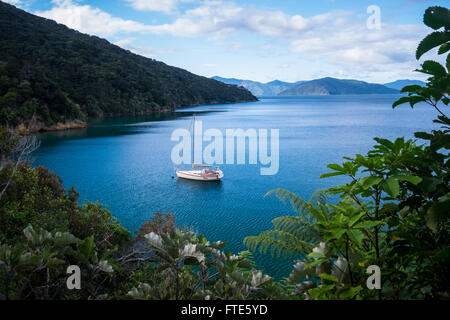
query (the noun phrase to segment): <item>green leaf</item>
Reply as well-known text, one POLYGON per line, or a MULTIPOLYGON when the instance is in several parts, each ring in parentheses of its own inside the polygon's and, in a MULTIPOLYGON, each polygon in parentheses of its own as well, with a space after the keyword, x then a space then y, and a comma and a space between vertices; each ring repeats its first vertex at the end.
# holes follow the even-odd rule
POLYGON ((358 286, 349 288, 343 291, 339 294, 339 298, 345 300, 352 299, 358 294, 362 291, 362 287, 360 285, 358 286))
POLYGON ((184 264, 187 265, 198 265, 200 264, 198 260, 196 258, 192 257, 186 257, 184 260, 184 264))
POLYGON ((435 231, 437 230, 438 222, 437 216, 432 210, 428 210, 425 216, 425 218, 426 226, 433 231, 435 231))
POLYGON ((326 178, 334 176, 342 175, 345 173, 341 172, 330 172, 328 173, 322 174, 321 173, 320 178, 326 178))
POLYGON ((179 256, 180 251, 179 250, 177 247, 169 247, 167 250, 170 257, 174 259, 177 259, 179 256))
POLYGON ((54 240, 56 245, 61 246, 65 246, 69 244, 75 244, 80 242, 80 240, 70 233, 68 232, 56 232, 54 236, 54 240))
POLYGON ((350 239, 350 240, 359 245, 361 244, 363 239, 364 239, 364 235, 360 230, 352 229, 351 230, 347 230, 347 234, 350 239))
MULTIPOLYGON (((447 54, 446 63, 447 72, 450 73, 450 53, 448 56, 447 54)), ((447 46, 450 50, 450 44, 447 44, 447 46)))
POLYGON ((446 43, 450 41, 450 32, 446 32, 444 31, 440 32, 436 31, 426 36, 419 44, 416 51, 416 59, 420 59, 420 58, 423 54, 436 47, 446 43))
POLYGON ((55 258, 51 258, 53 259, 49 259, 48 263, 47 261, 47 266, 51 268, 54 268, 61 265, 65 264, 66 261, 61 259, 55 258))
POLYGON ((383 179, 382 177, 372 176, 368 176, 370 177, 367 177, 360 179, 360 183, 365 190, 366 188, 366 190, 375 185, 379 184, 383 179))
POLYGON ((450 247, 447 247, 439 251, 438 252, 434 258, 434 261, 438 262, 445 261, 450 261, 450 247))
MULTIPOLYGON (((450 43, 446 43, 442 45, 441 46, 438 51, 438 54, 443 54, 449 51, 450 49, 450 43)), ((448 58, 447 59, 448 61, 448 58)))
POLYGON ((393 103, 392 107, 394 108, 401 104, 408 103, 409 103, 411 107, 414 107, 414 105, 420 102, 422 102, 426 100, 424 97, 420 96, 410 96, 406 97, 402 97, 393 103))
POLYGON ((80 244, 80 252, 86 259, 90 259, 92 256, 94 252, 95 248, 95 243, 92 235, 82 241, 80 244))
POLYGON ((435 30, 439 29, 442 27, 447 27, 447 30, 450 26, 450 14, 448 9, 443 7, 437 6, 434 6, 427 8, 424 14, 424 19, 423 17, 424 24, 435 30))
POLYGON ((442 179, 440 179, 433 177, 424 177, 422 182, 420 183, 419 187, 423 190, 428 193, 435 192, 436 189, 438 185, 442 183, 442 179))
POLYGON ((422 88, 423 90, 423 87, 419 85, 410 85, 403 87, 401 90, 401 92, 405 92, 418 93, 422 88))
POLYGON ((450 134, 439 134, 441 135, 437 135, 433 136, 433 137, 430 144, 430 148, 434 151, 436 151, 442 148, 449 149, 450 149, 450 134))
POLYGON ((303 268, 308 269, 321 264, 325 262, 325 259, 319 259, 307 264, 307 265, 303 268))
POLYGON ((425 140, 432 140, 430 139, 434 136, 433 135, 425 132, 416 132, 415 131, 414 136, 417 138, 425 140))
POLYGON ((422 69, 417 71, 428 74, 430 74, 436 77, 445 77, 447 73, 445 68, 439 63, 435 61, 430 60, 426 60, 422 65, 422 69))
POLYGON ((351 227, 362 218, 365 214, 365 212, 362 212, 357 215, 351 218, 348 223, 348 226, 351 227))
POLYGON ((436 232, 438 226, 441 221, 445 221, 447 219, 450 212, 450 196, 443 196, 428 209, 425 216, 425 219, 427 227, 436 232))
POLYGON ((377 138, 374 138, 375 141, 381 145, 386 147, 391 150, 392 150, 394 146, 393 142, 391 142, 391 141, 387 139, 381 138, 375 137, 377 138))
POLYGON ((403 176, 398 176, 398 179, 401 181, 407 181, 415 185, 419 184, 422 180, 423 179, 419 177, 414 175, 405 175, 403 176))
POLYGON ((318 259, 325 258, 325 255, 323 253, 319 252, 312 252, 310 253, 309 253, 307 257, 311 259, 318 259))
POLYGON ((385 222, 383 221, 364 221, 357 224, 352 228, 357 229, 366 229, 373 228, 373 227, 385 224, 385 222))
POLYGON ((329 231, 330 233, 327 238, 329 240, 333 239, 337 239, 341 238, 343 234, 347 231, 347 229, 339 228, 335 228, 337 229, 332 229, 329 231))
POLYGON ((248 269, 253 267, 252 262, 250 260, 246 259, 238 261, 238 266, 239 268, 248 269))
POLYGON ((337 164, 328 164, 327 167, 328 168, 336 171, 343 172, 345 171, 343 167, 337 164))
POLYGON ((384 181, 382 185, 383 185, 383 190, 387 193, 393 198, 396 198, 399 194, 399 183, 397 179, 391 177, 384 181))
POLYGON ((339 282, 338 278, 332 275, 324 273, 321 273, 320 276, 321 280, 325 280, 333 282, 339 282))

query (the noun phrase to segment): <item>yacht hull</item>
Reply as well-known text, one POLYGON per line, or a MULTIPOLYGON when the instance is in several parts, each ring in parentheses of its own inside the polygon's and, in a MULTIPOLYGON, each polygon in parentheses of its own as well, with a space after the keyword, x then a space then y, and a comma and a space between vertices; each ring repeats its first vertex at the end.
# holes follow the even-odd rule
POLYGON ((179 178, 201 181, 216 181, 220 180, 223 176, 223 172, 220 170, 217 171, 218 175, 208 175, 202 174, 202 170, 198 170, 178 171, 177 169, 176 173, 179 178))

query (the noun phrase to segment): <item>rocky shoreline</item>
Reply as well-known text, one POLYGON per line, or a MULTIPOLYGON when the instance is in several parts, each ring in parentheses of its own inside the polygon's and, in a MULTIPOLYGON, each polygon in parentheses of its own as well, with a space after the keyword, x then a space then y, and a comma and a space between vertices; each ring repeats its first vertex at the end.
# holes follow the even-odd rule
POLYGON ((65 122, 59 122, 55 124, 51 125, 46 125, 42 122, 38 121, 32 121, 28 126, 22 123, 15 128, 15 131, 21 134, 31 134, 39 132, 56 131, 73 129, 86 128, 87 126, 87 122, 77 119, 65 122))
MULTIPOLYGON (((24 135, 37 133, 41 132, 60 131, 74 129, 80 129, 88 127, 88 123, 83 120, 77 119, 64 122, 59 122, 52 125, 48 125, 34 118, 33 118, 27 126, 23 123, 14 128, 14 131, 24 135)), ((100 118, 107 117, 111 117, 133 115, 142 115, 157 114, 173 112, 177 109, 175 108, 164 108, 164 109, 133 112, 108 113, 104 113, 100 118)), ((259 101, 258 99, 254 101, 244 101, 224 103, 223 102, 213 101, 210 105, 221 104, 227 104, 242 103, 259 101)), ((186 107, 200 106, 202 104, 194 104, 186 107)))
MULTIPOLYGON (((39 120, 32 119, 28 125, 22 123, 13 129, 20 134, 25 135, 41 132, 61 131, 65 130, 76 129, 80 129, 88 127, 88 123, 84 120, 76 119, 64 122, 59 122, 55 124, 51 125, 47 125, 39 120)), ((100 118, 105 117, 111 117, 129 115, 143 115, 148 114, 167 113, 175 110, 167 108, 156 111, 147 111, 124 113, 107 113, 103 114, 100 118)))

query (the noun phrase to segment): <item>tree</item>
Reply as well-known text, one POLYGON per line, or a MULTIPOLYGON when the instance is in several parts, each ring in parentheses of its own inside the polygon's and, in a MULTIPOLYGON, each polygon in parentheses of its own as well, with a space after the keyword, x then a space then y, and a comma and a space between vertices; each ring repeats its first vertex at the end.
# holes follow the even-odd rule
POLYGON ((11 130, 0 126, 0 170, 4 169, 7 166, 12 166, 12 169, 8 179, 1 185, 0 194, 0 201, 10 184, 19 166, 23 164, 34 151, 39 148, 40 142, 36 136, 20 136, 11 130))
MULTIPOLYGON (((446 64, 446 68, 436 61, 427 60, 422 63, 421 68, 415 71, 430 75, 427 81, 426 86, 412 85, 404 87, 401 91, 409 94, 399 99, 393 104, 393 108, 404 103, 409 103, 412 109, 417 103, 424 102, 433 107, 440 114, 438 123, 449 126, 449 118, 440 108, 439 103, 441 102, 447 107, 450 101, 448 95, 450 91, 450 78, 449 74, 450 68, 450 55, 447 53, 446 64)), ((424 15, 424 23, 435 31, 425 37, 420 43, 416 51, 416 59, 420 58, 426 53, 434 48, 439 47, 438 54, 442 55, 446 53, 450 50, 450 11, 446 8, 435 6, 428 8, 424 15)))
MULTIPOLYGON (((333 171, 323 174, 321 178, 342 175, 348 177, 349 182, 329 189, 328 193, 339 196, 340 200, 335 204, 321 201, 306 202, 299 197, 285 190, 273 190, 283 201, 289 197, 295 211, 302 213, 302 217, 283 217, 274 219, 274 229, 245 239, 245 243, 253 250, 258 248, 263 251, 271 247, 273 254, 287 249, 298 254, 303 254, 303 258, 295 263, 293 271, 285 281, 296 285, 295 294, 303 294, 306 298, 321 299, 375 298, 400 299, 416 298, 449 299, 450 277, 449 217, 450 209, 449 164, 450 134, 449 119, 442 110, 441 104, 448 106, 450 60, 447 55, 447 70, 436 61, 425 61, 419 71, 431 75, 425 87, 407 86, 402 91, 409 94, 392 104, 394 108, 400 104, 408 102, 412 107, 421 101, 427 103, 440 113, 436 122, 443 125, 442 130, 434 130, 430 133, 416 132, 415 137, 430 141, 428 145, 419 145, 417 141, 398 138, 392 141, 375 137, 377 144, 365 155, 358 154, 353 157, 344 157, 345 161, 341 164, 330 164, 326 166, 333 171), (366 277, 365 267, 375 264, 381 268, 383 285, 376 295, 373 291, 364 290, 366 277)), ((432 33, 421 42, 417 51, 417 58, 432 48, 439 46, 439 55, 450 50, 450 17, 448 8, 431 7, 425 11, 424 22, 435 30, 444 29, 432 33)))

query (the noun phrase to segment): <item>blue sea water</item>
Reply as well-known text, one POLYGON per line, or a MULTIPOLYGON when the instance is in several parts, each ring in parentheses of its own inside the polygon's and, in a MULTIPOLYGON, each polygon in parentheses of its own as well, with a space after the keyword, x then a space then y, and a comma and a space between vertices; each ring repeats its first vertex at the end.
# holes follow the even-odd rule
MULTIPOLYGON (((277 216, 294 214, 289 207, 285 206, 274 197, 264 197, 267 191, 276 188, 285 188, 307 199, 317 189, 329 187, 345 181, 343 177, 319 179, 321 173, 327 172, 326 164, 340 162, 342 157, 366 152, 374 145, 373 136, 391 139, 402 136, 412 139, 414 131, 425 131, 438 127, 431 121, 437 116, 433 108, 421 104, 413 110, 405 104, 393 110, 391 106, 399 95, 354 95, 345 96, 261 97, 259 102, 182 108, 175 113, 158 116, 135 116, 108 118, 91 122, 89 128, 40 134, 42 145, 34 155, 33 165, 44 165, 61 176, 66 187, 75 186, 82 200, 97 201, 107 205, 115 217, 130 231, 134 231, 157 211, 172 211, 176 216, 178 224, 203 234, 211 241, 221 240, 229 242, 227 248, 235 253, 246 249, 242 240, 249 235, 255 235, 271 227, 271 220, 277 216), (204 130, 215 127, 224 133, 227 128, 279 129, 280 143, 279 173, 271 176, 262 176, 258 165, 220 165, 226 177, 219 183, 205 183, 172 178, 175 166, 171 160, 171 150, 176 143, 170 140, 173 130, 180 128, 190 129, 193 112, 203 123, 204 130)), ((269 274, 278 278, 288 275, 293 263, 289 260, 273 259, 269 256, 256 254, 256 263, 269 274)))

